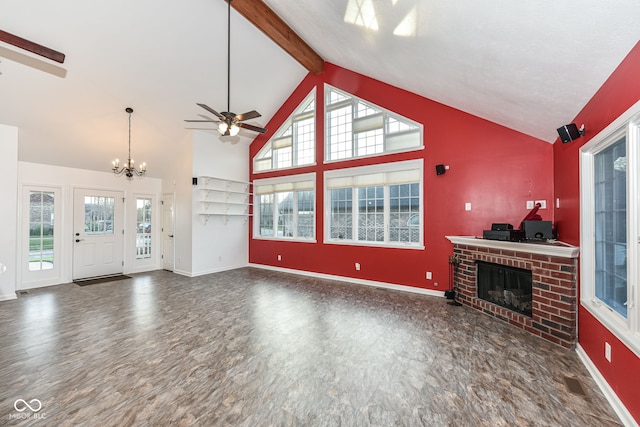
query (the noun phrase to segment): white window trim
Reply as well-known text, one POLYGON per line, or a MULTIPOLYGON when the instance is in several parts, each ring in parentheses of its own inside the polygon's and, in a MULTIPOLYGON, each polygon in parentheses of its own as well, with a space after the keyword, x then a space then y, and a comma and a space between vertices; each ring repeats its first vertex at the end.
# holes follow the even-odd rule
MULTIPOLYGON (((292 242, 317 243, 316 237, 317 211, 317 207, 316 176, 316 172, 312 173, 294 175, 253 180, 253 186, 254 190, 260 186, 269 185, 274 185, 289 183, 293 183, 305 181, 311 181, 315 184, 313 188, 314 194, 313 204, 314 214, 314 234, 313 238, 290 237, 278 236, 264 236, 259 234, 260 224, 259 204, 258 199, 260 195, 254 193, 253 197, 254 199, 253 232, 252 238, 256 240, 272 240, 292 242)), ((274 225, 277 218, 276 211, 274 208, 274 225)), ((275 193, 267 193, 269 194, 276 194, 275 193)), ((277 202, 274 199, 274 204, 277 202)))
MULTIPOLYGON (((398 153, 411 152, 411 151, 424 150, 424 125, 411 119, 382 107, 370 101, 358 97, 345 91, 325 83, 324 88, 324 111, 323 120, 325 132, 324 141, 324 155, 323 164, 328 164, 366 158, 377 157, 398 153), (386 150, 380 153, 361 155, 354 155, 350 157, 337 159, 333 159, 327 158, 330 156, 331 150, 329 135, 330 135, 329 123, 327 119, 327 113, 330 109, 327 103, 327 96, 328 90, 334 89, 339 92, 343 92, 351 98, 350 105, 358 101, 375 106, 378 109, 382 110, 384 116, 390 115, 401 118, 414 124, 419 127, 420 140, 420 144, 416 146, 403 149, 390 150, 386 150)), ((383 137, 386 141, 387 136, 386 127, 387 125, 386 120, 383 126, 383 137)), ((353 146, 354 143, 352 135, 352 149, 355 150, 353 146)))
MULTIPOLYGON (((364 166, 326 171, 324 174, 324 219, 323 242, 328 244, 355 246, 379 247, 424 250, 424 187, 423 183, 424 179, 423 159, 405 161, 364 166), (422 218, 420 222, 419 231, 420 241, 415 243, 409 242, 405 243, 397 242, 380 242, 353 240, 330 239, 330 221, 331 213, 330 190, 327 184, 329 179, 355 176, 389 172, 396 172, 412 169, 420 169, 420 177, 419 184, 421 197, 420 198, 419 211, 422 218)), ((388 218, 385 212, 385 227, 388 228, 388 218)), ((386 199, 388 199, 388 186, 385 186, 386 199)), ((353 227, 357 227, 355 221, 353 227)))
POLYGON ((580 149, 581 215, 580 237, 581 241, 581 278, 580 299, 581 305, 593 315, 608 329, 640 358, 640 316, 638 309, 640 302, 638 287, 640 276, 640 206, 639 196, 640 162, 640 100, 580 149), (594 199, 594 157, 626 133, 627 157, 627 279, 628 292, 627 317, 626 319, 595 298, 595 253, 594 240, 595 230, 594 199))

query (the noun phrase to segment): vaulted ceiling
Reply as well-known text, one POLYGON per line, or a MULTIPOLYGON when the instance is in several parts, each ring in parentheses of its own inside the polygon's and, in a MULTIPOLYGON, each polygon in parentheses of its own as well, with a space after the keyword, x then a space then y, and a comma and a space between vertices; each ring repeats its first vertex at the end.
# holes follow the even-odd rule
MULTIPOLYGON (((81 2, 73 0, 0 0, 0 29, 66 53, 65 63, 59 64, 18 49, 6 43, 0 43, 0 123, 19 127, 19 160, 107 171, 114 157, 126 158, 128 125, 125 107, 132 107, 132 153, 135 160, 148 162, 150 176, 159 176, 170 166, 175 153, 187 144, 192 127, 213 129, 213 126, 193 126, 182 121, 208 115, 196 103, 204 103, 220 111, 226 110, 227 94, 226 38, 227 34, 227 3, 222 0, 190 0, 183 2, 104 0, 81 2)), ((552 143, 556 138, 555 129, 573 118, 640 39, 640 3, 636 0, 605 2, 598 0, 458 0, 263 0, 267 5, 325 60, 552 143)), ((256 109, 264 116, 249 122, 264 126, 308 71, 305 67, 236 11, 231 14, 231 110, 238 113, 256 109)), ((220 138, 220 144, 250 143, 255 134, 243 130, 237 138, 220 138)), ((237 9, 259 10, 253 0, 237 0, 237 9)))

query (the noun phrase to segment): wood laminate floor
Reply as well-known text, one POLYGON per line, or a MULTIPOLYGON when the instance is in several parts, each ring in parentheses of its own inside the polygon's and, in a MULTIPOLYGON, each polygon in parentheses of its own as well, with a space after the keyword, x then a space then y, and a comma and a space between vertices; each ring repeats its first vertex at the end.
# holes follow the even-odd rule
POLYGON ((73 283, 30 291, 16 300, 0 302, 0 425, 69 426, 474 426, 615 426, 621 423, 573 351, 563 349, 469 308, 450 306, 441 298, 247 268, 193 278, 189 278, 162 271, 133 275, 131 279, 80 287, 73 283), (563 377, 576 379, 585 391, 586 397, 568 391, 563 377), (41 411, 34 413, 24 403, 36 409, 39 400, 41 411))

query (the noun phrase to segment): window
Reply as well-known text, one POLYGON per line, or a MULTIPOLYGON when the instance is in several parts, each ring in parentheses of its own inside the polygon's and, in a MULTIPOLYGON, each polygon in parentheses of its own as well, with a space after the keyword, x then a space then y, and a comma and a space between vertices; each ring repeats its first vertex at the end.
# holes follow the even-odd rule
POLYGON ((29 259, 28 267, 29 271, 35 271, 53 269, 54 265, 54 219, 55 193, 52 191, 45 191, 33 190, 29 192, 29 243, 28 247, 29 259))
POLYGON ((274 178, 254 181, 255 202, 254 237, 259 238, 294 239, 299 240, 315 240, 315 173, 278 178, 274 178))
POLYGON ((388 111, 325 84, 326 134, 326 141, 325 160, 332 161, 383 154, 392 152, 405 151, 422 148, 422 125, 388 111))
POLYGON ((325 205, 325 241, 333 243, 363 244, 423 248, 422 207, 422 159, 403 162, 392 163, 331 171, 325 173, 325 186, 326 190, 325 205))
POLYGON ((151 237, 152 225, 151 221, 152 199, 150 198, 136 198, 136 259, 151 258, 151 237))
POLYGON ((21 274, 20 282, 16 284, 16 289, 27 289, 50 285, 62 282, 62 244, 60 220, 62 216, 62 189, 58 187, 51 187, 24 185, 22 189, 22 221, 20 231, 21 274))
POLYGON ((115 200, 113 197, 96 196, 84 196, 85 222, 85 233, 93 235, 106 234, 114 234, 113 227, 115 200))
POLYGON ((640 298, 634 286, 640 276, 638 243, 640 234, 640 206, 637 198, 640 173, 640 102, 581 148, 581 303, 618 337, 638 353, 640 349, 640 320, 636 311, 640 298))
POLYGON ((254 172, 259 172, 315 164, 315 88, 305 99, 283 125, 265 145, 254 158, 254 172))

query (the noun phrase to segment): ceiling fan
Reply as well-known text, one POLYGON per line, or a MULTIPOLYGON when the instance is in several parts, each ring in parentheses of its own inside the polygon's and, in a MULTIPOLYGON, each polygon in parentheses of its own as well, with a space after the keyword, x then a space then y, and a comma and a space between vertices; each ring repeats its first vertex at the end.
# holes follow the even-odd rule
POLYGON ((187 122, 207 122, 218 123, 218 131, 224 136, 235 136, 241 128, 260 133, 265 133, 267 129, 252 125, 243 122, 254 118, 261 117, 261 114, 254 110, 241 114, 236 114, 230 111, 230 28, 231 0, 226 0, 228 3, 228 33, 227 48, 228 52, 227 73, 227 111, 220 113, 203 103, 197 103, 197 105, 211 113, 219 119, 218 121, 214 120, 184 120, 187 122))
POLYGON ((46 47, 7 32, 0 30, 0 41, 10 44, 17 47, 31 52, 57 62, 60 63, 64 63, 65 58, 65 54, 46 47))

